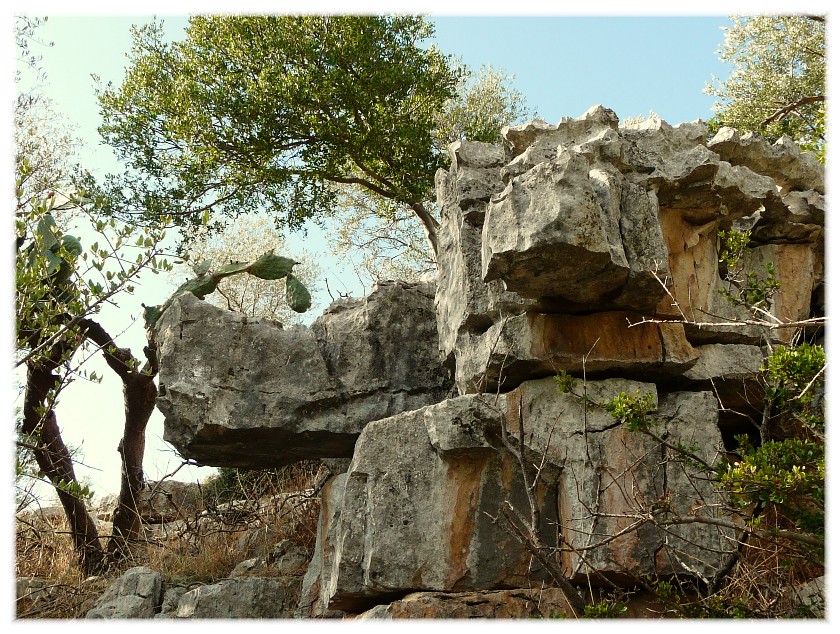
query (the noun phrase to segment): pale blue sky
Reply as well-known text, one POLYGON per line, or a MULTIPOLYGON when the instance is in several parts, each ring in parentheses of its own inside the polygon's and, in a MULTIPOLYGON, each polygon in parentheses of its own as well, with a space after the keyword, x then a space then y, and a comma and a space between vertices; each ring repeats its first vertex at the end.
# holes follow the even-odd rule
MULTIPOLYGON (((671 124, 711 116, 712 98, 703 94, 703 86, 715 74, 724 77, 729 73, 714 52, 724 39, 720 28, 729 21, 722 17, 636 17, 449 17, 435 18, 438 47, 476 68, 487 63, 515 75, 515 85, 524 95, 530 110, 553 124, 562 116, 578 116, 597 102, 615 110, 621 118, 655 111, 671 124)), ((54 41, 54 47, 44 50, 43 66, 48 76, 51 96, 88 144, 78 158, 89 169, 114 169, 109 150, 97 146, 98 111, 90 75, 97 74, 105 80, 119 82, 130 42, 129 26, 145 18, 88 16, 84 17, 52 17, 42 31, 43 39, 54 41)), ((80 468, 77 473, 90 479, 98 493, 119 490, 119 462, 115 449, 121 433, 122 418, 119 382, 109 379, 107 384, 95 386, 80 384, 68 391, 58 415, 67 441, 84 447, 85 462, 103 471, 80 468)), ((162 441, 162 415, 155 413, 148 430, 146 469, 152 479, 175 468, 179 461, 162 441)), ((153 297, 140 295, 127 298, 133 313, 139 313, 139 302, 158 303, 172 290, 161 286, 153 297)), ((119 339, 120 344, 130 346, 138 354, 143 344, 143 330, 138 324, 119 339)), ((304 241, 308 251, 327 250, 322 233, 313 229, 304 241)), ((334 268, 331 287, 353 287, 353 273, 334 268)), ((112 334, 125 328, 125 314, 102 314, 112 334)), ((163 18, 175 37, 185 19, 163 18)), ((717 5, 722 15, 727 10, 720 2, 707 6, 708 10, 717 5)), ((31 15, 43 15, 34 5, 31 15)), ((96 370, 108 378, 111 372, 96 370)))
MULTIPOLYGON (((436 44, 443 52, 461 57, 465 63, 476 68, 488 63, 515 76, 515 86, 524 93, 529 107, 550 123, 564 116, 578 116, 597 102, 611 108, 622 118, 655 111, 671 124, 710 116, 713 99, 702 92, 703 86, 715 74, 726 77, 729 68, 718 60, 715 51, 722 40, 721 27, 729 23, 724 15, 692 17, 575 17, 571 16, 511 17, 435 17, 436 44)), ((53 16, 41 30, 42 36, 55 45, 45 51, 43 65, 49 78, 52 96, 90 144, 82 156, 85 163, 110 164, 108 151, 96 151, 98 112, 91 75, 96 74, 106 81, 120 81, 130 43, 129 29, 132 24, 148 20, 148 16, 68 17, 53 16)), ((187 20, 163 15, 168 34, 177 37, 187 20)))

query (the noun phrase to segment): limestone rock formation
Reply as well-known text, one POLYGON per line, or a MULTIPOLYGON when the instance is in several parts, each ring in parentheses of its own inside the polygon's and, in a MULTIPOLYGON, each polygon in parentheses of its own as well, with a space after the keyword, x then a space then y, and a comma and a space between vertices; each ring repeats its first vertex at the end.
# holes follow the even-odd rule
POLYGON ((462 393, 494 391, 500 386, 508 391, 526 379, 554 375, 561 371, 601 376, 609 372, 623 374, 631 372, 640 377, 671 375, 690 368, 698 358, 698 352, 687 342, 682 324, 670 323, 644 323, 642 315, 621 310, 585 315, 550 314, 531 312, 509 317, 494 324, 485 332, 477 335, 462 335, 461 344, 455 351, 456 367, 456 384, 462 393))
MULTIPOLYGON (((526 550, 493 520, 507 501, 522 513, 528 515, 521 470, 502 448, 502 429, 515 438, 522 420, 525 446, 534 463, 542 455, 547 461, 539 490, 546 543, 556 546, 557 526, 570 545, 564 561, 569 577, 580 582, 593 572, 620 583, 640 574, 674 573, 675 561, 687 556, 698 566, 696 549, 704 548, 706 573, 718 571, 728 532, 718 529, 690 534, 692 546, 686 546, 689 528, 677 527, 668 535, 651 524, 599 548, 597 543, 639 521, 637 506, 625 496, 628 489, 656 500, 668 491, 677 510, 701 494, 712 500, 719 495, 709 483, 697 485, 655 442, 618 424, 601 407, 586 406, 574 395, 561 393, 554 379, 527 382, 498 399, 486 394, 467 395, 369 424, 359 439, 350 470, 335 479, 323 500, 321 527, 315 557, 304 582, 302 602, 312 616, 322 616, 329 610, 356 612, 399 595, 401 588, 419 591, 453 592, 524 587, 527 579, 542 578, 526 550), (587 568, 573 552, 587 552, 587 568)), ((665 433, 689 445, 699 443, 707 460, 713 463, 723 450, 717 419, 717 401, 711 393, 668 393, 656 412, 665 433)), ((656 394, 655 385, 618 379, 587 382, 588 397, 595 403, 607 402, 622 392, 656 394)))
MULTIPOLYGON (((736 434, 755 430, 764 396, 759 377, 767 346, 791 342, 795 323, 823 308, 825 188, 822 166, 787 139, 776 143, 723 128, 712 140, 702 120, 673 126, 656 118, 622 128, 614 112, 598 106, 553 125, 538 120, 503 129, 500 144, 457 142, 450 147, 451 166, 434 178, 441 213, 437 278, 434 284, 380 283, 367 298, 336 302, 309 328, 289 328, 213 308, 190 296, 179 296, 159 320, 156 335, 161 360, 159 405, 166 416, 165 436, 186 456, 211 464, 259 468, 310 458, 350 460, 348 468, 323 486, 316 550, 305 574, 295 616, 389 618, 413 616, 525 616, 535 614, 529 588, 551 580, 523 543, 506 532, 502 511, 529 517, 528 479, 541 519, 536 531, 568 580, 593 586, 632 585, 645 575, 707 580, 722 571, 738 540, 738 524, 721 514, 724 500, 700 468, 715 469, 736 434), (770 274, 781 286, 758 311, 738 301, 744 288, 770 274), (749 231, 749 239, 733 271, 721 262, 721 231, 749 231), (610 401, 635 394, 647 408, 642 427, 606 410, 610 401), (679 459, 686 447, 695 453, 696 463, 679 459)), ((243 564, 236 575, 258 565, 243 564)))
POLYGON ((161 362, 158 406, 166 417, 165 437, 184 456, 214 466, 273 467, 309 458, 350 456, 359 433, 368 422, 441 400, 451 388, 448 373, 439 360, 432 293, 428 284, 380 283, 366 299, 337 301, 309 328, 298 326, 286 329, 274 322, 218 309, 188 294, 179 295, 158 321, 156 337, 161 362))
MULTIPOLYGON (((556 125, 536 121, 502 129, 503 144, 473 144, 459 149, 448 171, 439 170, 436 180, 439 205, 443 214, 440 236, 441 250, 436 302, 441 351, 455 360, 457 389, 462 393, 499 386, 501 358, 507 367, 505 390, 521 381, 546 375, 548 369, 570 369, 533 351, 543 343, 523 326, 543 312, 547 321, 582 312, 593 322, 592 312, 629 311, 656 318, 686 320, 685 335, 691 344, 759 344, 764 335, 781 344, 790 340, 793 330, 727 324, 753 319, 746 308, 732 304, 725 294, 737 295, 737 289, 725 284, 718 261, 718 231, 734 228, 752 231, 753 240, 742 256, 740 280, 753 275, 763 280, 769 263, 785 291, 772 298, 768 320, 795 321, 809 317, 811 296, 822 282, 822 243, 824 212, 822 168, 815 159, 785 140, 772 146, 759 137, 723 130, 707 145, 707 127, 699 121, 673 127, 656 118, 621 129, 612 112, 597 105, 578 119, 565 119, 556 125), (500 183, 479 214, 475 197, 463 198, 456 184, 473 156, 497 155, 505 151, 500 183)), ((612 356, 615 337, 601 338, 594 352, 612 356)), ((589 346, 599 337, 590 335, 589 346)))

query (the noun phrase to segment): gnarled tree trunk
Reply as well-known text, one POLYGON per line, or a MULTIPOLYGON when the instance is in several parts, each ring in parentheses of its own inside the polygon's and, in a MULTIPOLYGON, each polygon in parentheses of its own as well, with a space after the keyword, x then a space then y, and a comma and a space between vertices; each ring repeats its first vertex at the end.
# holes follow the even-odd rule
POLYGON ((50 392, 58 386, 60 380, 54 373, 63 359, 72 354, 78 342, 63 341, 52 348, 48 355, 35 357, 27 361, 27 383, 23 409, 24 417, 22 431, 32 438, 34 456, 40 468, 53 484, 66 515, 81 567, 88 576, 101 572, 109 560, 115 560, 127 555, 129 542, 137 538, 141 527, 137 503, 138 494, 143 485, 143 462, 146 426, 154 408, 156 389, 154 380, 158 370, 154 348, 145 348, 147 362, 143 369, 128 349, 116 347, 111 336, 95 321, 83 318, 79 322, 80 334, 100 347, 110 368, 116 372, 123 382, 125 421, 123 436, 118 447, 122 460, 121 490, 113 524, 113 531, 108 544, 107 555, 100 542, 95 523, 87 509, 84 499, 72 494, 73 483, 78 484, 74 471, 72 457, 62 439, 54 411, 48 408, 50 392))
MULTIPOLYGON (((67 483, 78 483, 74 472, 72 458, 62 439, 54 411, 50 409, 44 413, 50 391, 56 386, 58 380, 53 371, 57 366, 56 360, 43 360, 40 364, 30 363, 27 368, 27 384, 23 410, 24 416, 22 431, 31 437, 35 447, 33 454, 39 467, 53 484, 66 515, 81 568, 88 575, 94 575, 102 571, 105 561, 105 556, 94 521, 87 509, 84 500, 69 492, 67 483)), ((56 351, 54 359, 62 356, 56 351)))
POLYGON ((110 556, 115 559, 123 558, 128 552, 128 545, 140 535, 141 520, 137 504, 138 495, 143 485, 143 459, 145 447, 145 431, 154 407, 157 390, 154 381, 158 369, 155 351, 150 347, 145 348, 147 363, 141 370, 139 362, 128 349, 116 347, 111 336, 97 322, 86 319, 80 325, 85 336, 99 346, 109 367, 119 376, 123 383, 125 420, 123 436, 117 448, 121 456, 121 485, 118 504, 113 520, 113 528, 107 549, 110 556))

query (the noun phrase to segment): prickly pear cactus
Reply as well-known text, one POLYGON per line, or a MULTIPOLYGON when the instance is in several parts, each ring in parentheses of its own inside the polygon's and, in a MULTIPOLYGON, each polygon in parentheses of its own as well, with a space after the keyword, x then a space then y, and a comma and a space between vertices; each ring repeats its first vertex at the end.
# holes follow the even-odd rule
POLYGON ((163 305, 144 307, 144 321, 150 337, 154 327, 161 314, 168 308, 174 297, 185 291, 190 292, 200 299, 215 291, 220 281, 226 277, 245 272, 265 280, 278 280, 286 277, 286 296, 289 306, 297 312, 302 313, 311 307, 311 295, 302 283, 292 275, 292 269, 298 262, 290 258, 276 255, 270 250, 251 263, 243 262, 235 262, 225 265, 214 271, 210 271, 210 261, 206 260, 193 267, 196 277, 183 283, 163 305))

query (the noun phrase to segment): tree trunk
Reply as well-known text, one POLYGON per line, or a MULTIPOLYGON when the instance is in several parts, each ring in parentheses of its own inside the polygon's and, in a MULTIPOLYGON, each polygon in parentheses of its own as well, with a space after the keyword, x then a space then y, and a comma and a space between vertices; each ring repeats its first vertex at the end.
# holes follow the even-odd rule
POLYGON ((24 402, 24 416, 22 431, 33 439, 36 448, 33 453, 38 465, 54 486, 67 518, 80 565, 86 575, 98 574, 104 569, 105 556, 94 521, 87 509, 84 500, 67 491, 67 484, 78 483, 74 472, 72 458, 62 439, 54 411, 50 410, 42 414, 50 391, 56 385, 57 379, 52 372, 56 364, 49 362, 46 367, 33 364, 27 365, 27 384, 24 402))
POLYGON ((154 409, 156 394, 156 387, 152 376, 141 374, 135 374, 124 379, 125 421, 124 434, 118 446, 122 463, 121 484, 118 507, 114 516, 112 534, 108 544, 108 553, 118 559, 128 554, 128 543, 140 535, 141 521, 137 504, 137 497, 144 483, 143 472, 143 459, 145 447, 145 432, 148 421, 154 409))
POLYGON ((153 380, 158 370, 154 347, 145 348, 148 362, 143 369, 139 369, 140 363, 128 349, 117 347, 112 338, 99 323, 87 318, 80 323, 84 335, 99 346, 109 367, 121 378, 123 385, 125 420, 123 437, 117 447, 121 457, 121 485, 117 509, 114 516, 112 534, 108 544, 108 553, 116 560, 128 554, 129 543, 140 535, 141 523, 137 503, 138 495, 143 485, 143 460, 145 448, 145 433, 148 421, 154 409, 157 390, 153 380))
POLYGON ((435 218, 431 215, 422 203, 414 203, 411 207, 414 212, 420 220, 422 224, 428 241, 432 249, 436 264, 438 260, 438 236, 439 224, 435 218))
MULTIPOLYGON (((84 500, 69 493, 67 484, 78 483, 74 472, 72 458, 62 439, 54 411, 45 411, 50 393, 58 384, 58 378, 53 372, 78 343, 65 341, 53 347, 48 356, 40 356, 27 362, 27 380, 22 431, 32 437, 36 462, 54 486, 67 518, 82 570, 89 575, 97 574, 103 570, 107 561, 94 521, 87 509, 84 500)), ((85 319, 79 321, 81 334, 99 346, 109 367, 119 375, 123 383, 125 418, 124 434, 118 448, 122 458, 121 490, 107 551, 113 560, 126 556, 128 543, 138 537, 141 526, 137 503, 138 494, 143 485, 143 461, 147 423, 154 409, 156 390, 154 379, 157 373, 157 361, 153 345, 145 350, 148 362, 142 370, 129 350, 116 347, 110 335, 96 321, 85 319)))

